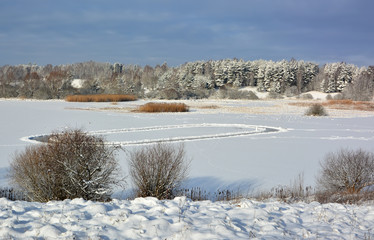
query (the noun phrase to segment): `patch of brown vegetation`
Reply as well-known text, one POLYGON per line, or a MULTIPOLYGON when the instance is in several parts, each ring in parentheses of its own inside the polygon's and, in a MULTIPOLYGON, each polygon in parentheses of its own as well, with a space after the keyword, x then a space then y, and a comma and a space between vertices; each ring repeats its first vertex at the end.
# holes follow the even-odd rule
POLYGON ((189 107, 186 104, 182 103, 159 103, 152 102, 145 104, 138 107, 137 111, 140 112, 149 112, 147 113, 156 112, 187 112, 189 111, 189 107))
POLYGON ((137 100, 137 97, 133 95, 117 94, 97 94, 93 95, 70 95, 65 98, 65 101, 72 102, 114 102, 129 101, 133 101, 137 100))
POLYGON ((198 107, 201 109, 216 109, 221 108, 217 105, 203 105, 198 107))
MULTIPOLYGON (((374 104, 373 102, 365 101, 342 100, 329 100, 320 104, 324 106, 332 109, 347 110, 372 111, 374 111, 374 104)), ((313 102, 296 102, 294 103, 289 103, 289 105, 304 107, 308 107, 314 104, 313 102)))

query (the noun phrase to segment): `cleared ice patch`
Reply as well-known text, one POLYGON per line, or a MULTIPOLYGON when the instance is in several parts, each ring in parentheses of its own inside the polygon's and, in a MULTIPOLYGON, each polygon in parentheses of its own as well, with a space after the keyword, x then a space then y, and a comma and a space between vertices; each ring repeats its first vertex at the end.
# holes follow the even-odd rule
MULTIPOLYGON (((93 135, 103 135, 107 140, 106 144, 115 145, 135 145, 150 144, 162 142, 178 142, 187 141, 210 140, 224 138, 240 137, 249 135, 268 134, 289 131, 283 128, 257 125, 237 124, 204 123, 201 124, 188 124, 174 125, 156 126, 137 128, 114 129, 94 131, 88 132, 93 135), (122 139, 131 139, 125 141, 122 139)), ((48 135, 35 135, 21 138, 21 140, 36 143, 45 141, 48 139, 48 135)))

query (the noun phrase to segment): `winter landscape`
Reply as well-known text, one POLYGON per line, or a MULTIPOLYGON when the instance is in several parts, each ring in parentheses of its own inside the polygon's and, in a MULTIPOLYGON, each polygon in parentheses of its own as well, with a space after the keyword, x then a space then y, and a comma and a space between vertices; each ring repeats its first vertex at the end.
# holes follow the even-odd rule
POLYGON ((373 0, 337 0, 333 1, 267 0, 205 0, 173 1, 169 0, 107 1, 78 0, 51 1, 39 0, 0 1, 0 240, 27 239, 33 240, 192 239, 374 239, 374 95, 373 0))
MULTIPOLYGON (((1 120, 1 185, 8 186, 7 171, 13 154, 24 149, 26 145, 41 144, 29 139, 58 129, 71 128, 81 128, 95 135, 103 135, 109 143, 121 145, 123 149, 118 156, 122 170, 126 175, 127 169, 126 152, 156 141, 184 143, 188 157, 192 159, 189 177, 185 187, 189 188, 198 187, 212 193, 227 189, 238 191, 247 196, 282 185, 289 185, 298 175, 303 174, 305 186, 315 187, 315 178, 320 168, 319 163, 327 153, 342 148, 361 148, 373 152, 373 112, 350 110, 327 109, 329 116, 323 117, 305 116, 306 107, 289 104, 299 100, 194 100, 182 101, 190 106, 190 111, 185 113, 137 113, 130 111, 147 101, 111 103, 74 103, 57 100, 42 101, 34 100, 1 99, 0 110, 8 114, 1 120)), ((373 206, 369 204, 360 205, 322 204, 316 202, 287 204, 274 199, 261 201, 242 199, 226 202, 199 201, 194 202, 185 197, 179 197, 172 200, 158 200, 154 198, 127 200, 132 186, 129 182, 125 189, 117 189, 114 195, 116 199, 108 203, 98 203, 80 199, 42 203, 31 203, 1 199, 0 236, 5 239, 155 239, 243 239, 249 238, 270 239, 371 239, 374 223, 373 206)), ((323 99, 327 94, 312 92, 315 99, 323 99)), ((322 100, 308 100, 318 102, 322 100)))

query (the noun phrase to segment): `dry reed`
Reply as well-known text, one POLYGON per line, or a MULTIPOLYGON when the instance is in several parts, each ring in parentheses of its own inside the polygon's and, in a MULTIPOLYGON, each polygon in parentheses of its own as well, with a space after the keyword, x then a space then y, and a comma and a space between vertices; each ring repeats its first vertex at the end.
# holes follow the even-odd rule
MULTIPOLYGON (((369 101, 363 101, 343 100, 329 100, 320 104, 322 104, 322 106, 327 107, 331 109, 348 110, 372 111, 374 111, 374 103, 369 101)), ((289 103, 289 105, 304 107, 310 106, 314 104, 313 102, 296 102, 294 103, 289 103)))
POLYGON ((133 95, 117 94, 98 94, 94 95, 70 95, 65 98, 65 101, 72 102, 114 102, 129 101, 133 101, 137 100, 137 97, 133 95))
POLYGON ((138 107, 137 111, 142 112, 150 112, 148 113, 155 112, 187 112, 189 111, 189 107, 186 104, 182 103, 157 103, 152 102, 145 104, 138 107))

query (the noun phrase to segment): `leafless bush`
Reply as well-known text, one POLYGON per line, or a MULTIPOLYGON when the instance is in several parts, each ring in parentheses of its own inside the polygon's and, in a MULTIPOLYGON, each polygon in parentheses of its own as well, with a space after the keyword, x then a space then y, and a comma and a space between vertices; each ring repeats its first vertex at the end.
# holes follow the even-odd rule
POLYGON ((320 104, 314 104, 310 106, 306 112, 305 115, 310 116, 327 116, 327 113, 324 107, 320 104))
POLYGON ((318 187, 322 192, 337 193, 342 192, 350 194, 359 194, 363 189, 374 185, 374 155, 361 149, 355 151, 342 149, 336 153, 330 153, 325 157, 324 161, 320 163, 321 167, 321 172, 317 179, 318 187))
POLYGON ((155 145, 144 147, 134 151, 129 154, 129 167, 130 175, 134 185, 137 197, 145 197, 150 196, 162 199, 169 199, 175 196, 176 192, 187 177, 189 168, 189 162, 186 158, 185 153, 184 146, 174 147, 173 145, 163 144, 160 143, 155 145))
POLYGON ((115 149, 105 145, 102 137, 91 136, 80 130, 67 130, 60 133, 55 132, 50 135, 47 143, 35 146, 28 147, 22 152, 15 155, 11 164, 10 176, 13 184, 26 193, 27 197, 32 201, 46 202, 52 200, 58 200, 78 198, 83 198, 87 200, 105 201, 109 199, 112 192, 113 184, 117 184, 123 179, 120 179, 119 166, 114 153, 115 149))

